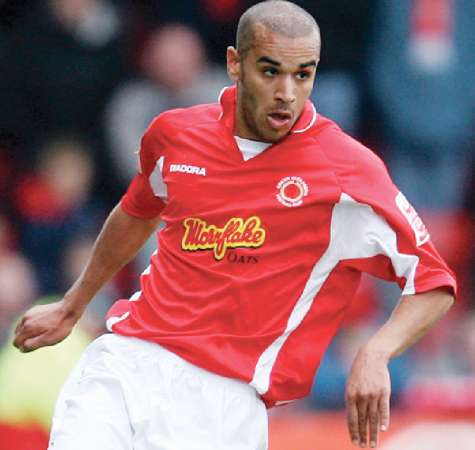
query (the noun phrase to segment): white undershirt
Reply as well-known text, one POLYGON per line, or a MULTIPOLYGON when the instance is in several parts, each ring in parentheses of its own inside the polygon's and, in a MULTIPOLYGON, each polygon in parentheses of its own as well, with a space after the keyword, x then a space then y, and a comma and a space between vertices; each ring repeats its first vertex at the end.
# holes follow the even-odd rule
POLYGON ((258 155, 272 145, 272 143, 258 141, 237 137, 239 136, 234 136, 238 147, 242 154, 244 161, 246 161, 258 155))

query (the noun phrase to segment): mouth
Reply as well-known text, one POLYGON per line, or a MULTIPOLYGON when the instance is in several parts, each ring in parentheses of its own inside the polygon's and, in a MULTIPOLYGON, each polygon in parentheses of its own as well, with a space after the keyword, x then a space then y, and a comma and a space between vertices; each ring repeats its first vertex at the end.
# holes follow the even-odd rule
POLYGON ((271 127, 277 130, 287 127, 291 123, 292 117, 292 112, 285 110, 277 110, 270 112, 267 116, 267 120, 271 127))

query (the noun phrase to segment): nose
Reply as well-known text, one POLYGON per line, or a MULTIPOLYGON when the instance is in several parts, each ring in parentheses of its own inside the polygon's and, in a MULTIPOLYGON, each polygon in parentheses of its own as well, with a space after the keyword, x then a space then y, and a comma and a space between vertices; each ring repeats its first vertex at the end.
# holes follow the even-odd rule
POLYGON ((275 94, 275 99, 287 104, 291 104, 296 100, 294 83, 291 75, 281 77, 280 82, 277 87, 275 94))

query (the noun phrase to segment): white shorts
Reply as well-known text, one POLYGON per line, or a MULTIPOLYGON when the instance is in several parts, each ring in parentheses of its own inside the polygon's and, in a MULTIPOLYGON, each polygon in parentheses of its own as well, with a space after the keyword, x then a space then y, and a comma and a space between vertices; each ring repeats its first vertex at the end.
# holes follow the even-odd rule
POLYGON ((267 416, 265 406, 253 388, 244 382, 219 376, 195 366, 160 346, 143 340, 107 333, 90 344, 61 391, 56 407, 48 450, 266 450, 268 445, 267 416))

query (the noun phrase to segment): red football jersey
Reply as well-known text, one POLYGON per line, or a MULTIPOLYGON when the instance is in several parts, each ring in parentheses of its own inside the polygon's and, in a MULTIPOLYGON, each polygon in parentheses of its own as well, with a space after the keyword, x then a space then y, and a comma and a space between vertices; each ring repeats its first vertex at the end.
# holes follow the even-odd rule
POLYGON ((142 139, 140 154, 140 172, 132 182, 121 203, 123 210, 134 217, 149 218, 160 215, 166 225, 158 234, 158 248, 141 278, 141 289, 128 300, 117 300, 107 315, 107 327, 114 332, 156 342, 194 364, 216 373, 251 383, 269 406, 294 400, 308 394, 322 355, 342 320, 359 282, 361 271, 398 283, 406 294, 419 293, 443 286, 456 290, 455 278, 433 246, 428 233, 418 215, 392 182, 383 163, 375 154, 347 135, 331 121, 317 114, 310 101, 289 135, 250 160, 244 161, 233 136, 236 89, 228 87, 221 96, 220 103, 165 112, 154 120, 142 139))

